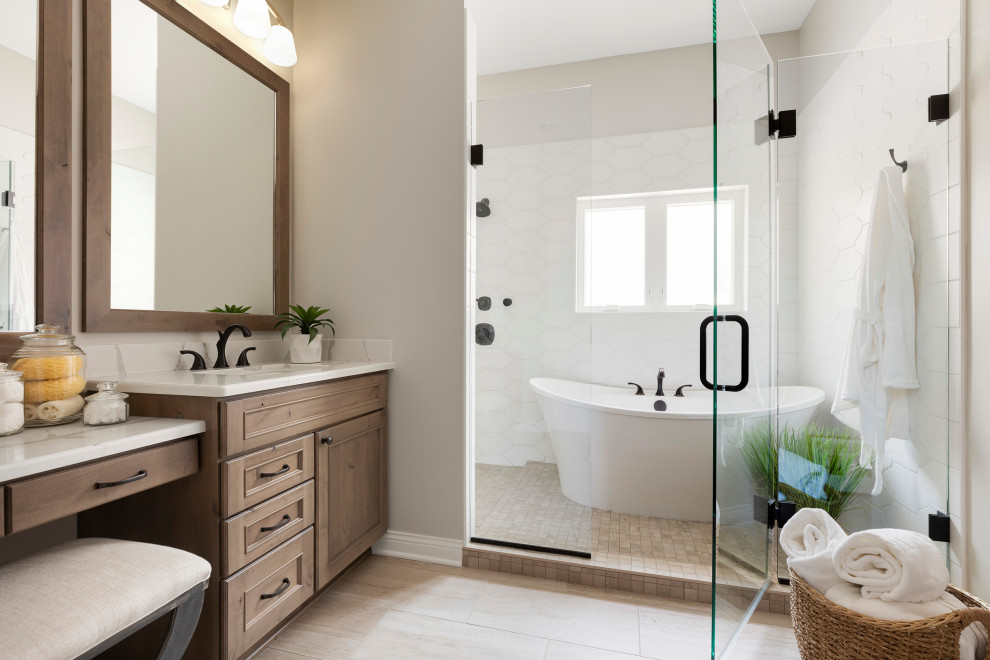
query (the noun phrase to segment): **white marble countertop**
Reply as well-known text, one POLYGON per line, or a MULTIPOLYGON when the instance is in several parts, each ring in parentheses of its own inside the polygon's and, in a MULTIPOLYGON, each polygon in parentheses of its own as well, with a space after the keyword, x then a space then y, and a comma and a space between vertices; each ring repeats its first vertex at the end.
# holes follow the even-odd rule
MULTIPOLYGON (((226 397, 325 381, 393 369, 395 364, 390 361, 334 361, 318 364, 264 364, 247 367, 197 371, 177 370, 123 375, 118 382, 118 391, 134 393, 213 397, 226 397)), ((89 389, 95 389, 97 380, 89 382, 89 389)))
POLYGON ((0 484, 25 477, 163 443, 205 432, 205 421, 178 419, 131 417, 127 422, 105 426, 85 426, 81 420, 65 425, 24 429, 22 433, 0 438, 0 484))

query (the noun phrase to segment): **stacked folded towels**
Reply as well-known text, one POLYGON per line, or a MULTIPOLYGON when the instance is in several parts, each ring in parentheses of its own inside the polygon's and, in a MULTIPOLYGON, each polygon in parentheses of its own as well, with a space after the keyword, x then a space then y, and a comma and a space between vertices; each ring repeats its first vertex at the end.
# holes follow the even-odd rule
MULTIPOLYGON (((788 566, 808 584, 828 599, 851 610, 875 618, 894 621, 908 621, 926 618, 966 607, 963 603, 946 592, 949 576, 942 555, 931 540, 918 533, 897 529, 868 530, 847 535, 828 513, 820 509, 805 508, 798 511, 781 530, 780 545, 788 557, 788 566)), ((987 629, 980 623, 973 623, 960 636, 960 659, 984 658, 988 644, 987 629)))

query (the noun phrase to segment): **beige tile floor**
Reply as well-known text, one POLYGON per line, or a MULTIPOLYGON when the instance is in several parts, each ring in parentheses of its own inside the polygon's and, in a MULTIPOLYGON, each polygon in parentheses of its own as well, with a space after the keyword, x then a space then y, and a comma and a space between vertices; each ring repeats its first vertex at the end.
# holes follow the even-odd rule
MULTIPOLYGON (((710 581, 712 576, 712 539, 710 522, 683 521, 618 513, 580 505, 564 496, 560 488, 556 464, 529 462, 523 466, 475 465, 475 537, 589 552, 592 559, 577 562, 604 568, 621 569, 665 576, 710 581)), ((766 569, 765 526, 751 524, 724 526, 720 533, 719 580, 722 584, 747 587, 762 584, 766 569)))
MULTIPOLYGON (((358 660, 632 660, 636 658, 683 660, 709 658, 710 606, 527 577, 373 556, 345 575, 255 657, 259 660, 349 659, 358 660)), ((758 612, 744 631, 730 656, 732 660, 795 660, 799 658, 788 617, 758 612)))

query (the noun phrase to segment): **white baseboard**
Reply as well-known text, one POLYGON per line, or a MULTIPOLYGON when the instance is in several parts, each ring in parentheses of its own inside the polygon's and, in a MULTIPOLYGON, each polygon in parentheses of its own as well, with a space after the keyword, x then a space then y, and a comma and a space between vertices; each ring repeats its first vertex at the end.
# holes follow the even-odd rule
POLYGON ((452 566, 462 566, 463 541, 459 539, 452 539, 393 531, 389 531, 373 545, 374 554, 452 566))

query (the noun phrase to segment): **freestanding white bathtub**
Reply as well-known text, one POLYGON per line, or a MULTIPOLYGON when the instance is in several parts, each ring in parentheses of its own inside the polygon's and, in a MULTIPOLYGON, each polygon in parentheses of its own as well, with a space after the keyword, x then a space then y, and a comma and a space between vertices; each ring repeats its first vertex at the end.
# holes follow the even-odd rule
MULTIPOLYGON (((635 395, 631 389, 537 377, 530 380, 552 440, 563 494, 581 504, 610 511, 683 520, 711 520, 713 456, 713 395, 712 391, 686 392, 684 397, 635 395), (663 412, 653 409, 658 400, 667 405, 663 412)), ((720 436, 738 437, 747 424, 766 423, 776 405, 780 412, 780 425, 798 426, 808 423, 824 397, 822 389, 791 386, 772 389, 755 388, 737 393, 718 393, 720 436)), ((719 448, 721 461, 736 448, 723 445, 719 448)))

